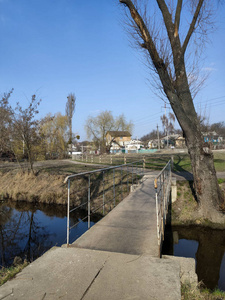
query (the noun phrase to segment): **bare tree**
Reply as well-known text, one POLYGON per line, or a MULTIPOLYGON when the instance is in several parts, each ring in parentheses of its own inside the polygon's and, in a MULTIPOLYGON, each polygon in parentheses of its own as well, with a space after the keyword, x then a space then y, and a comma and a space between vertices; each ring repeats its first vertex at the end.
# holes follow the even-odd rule
POLYGON ((11 124, 12 110, 9 104, 9 99, 13 91, 13 89, 9 92, 4 94, 1 99, 0 102, 0 152, 3 153, 9 151, 10 138, 10 134, 9 133, 11 128, 11 124))
POLYGON ((161 117, 162 124, 164 129, 164 132, 167 136, 169 133, 169 135, 174 133, 175 118, 174 114, 170 113, 169 112, 169 116, 168 118, 165 114, 162 116, 161 117))
POLYGON ((67 98, 66 109, 66 114, 68 119, 69 131, 69 139, 68 144, 72 144, 72 119, 75 111, 76 99, 76 98, 74 93, 70 93, 67 98))
POLYGON ((12 117, 10 140, 11 148, 18 160, 21 155, 24 156, 26 151, 27 154, 29 165, 30 170, 34 173, 33 165, 36 158, 36 154, 35 149, 37 145, 38 145, 40 141, 40 137, 38 133, 39 129, 39 121, 35 119, 35 115, 39 113, 38 109, 37 109, 41 101, 42 100, 37 100, 35 95, 33 95, 31 100, 27 108, 23 109, 18 102, 12 117))
MULTIPOLYGON (((119 116, 116 118, 114 118, 111 112, 106 110, 99 114, 98 116, 94 117, 89 116, 89 117, 86 122, 85 127, 88 138, 92 138, 96 145, 100 147, 102 152, 106 152, 107 148, 106 135, 108 131, 127 131, 131 132, 133 127, 133 126, 132 122, 127 122, 124 115, 123 114, 119 116)), ((113 141, 113 140, 109 142, 108 143, 109 146, 113 141)))
POLYGON ((151 68, 157 76, 161 89, 169 102, 183 131, 191 160, 195 189, 199 205, 199 214, 215 223, 225 219, 219 211, 224 200, 218 184, 213 159, 213 155, 208 146, 204 144, 199 119, 195 110, 193 99, 196 89, 191 87, 193 82, 199 84, 194 67, 198 59, 195 54, 203 43, 206 36, 209 31, 210 19, 212 12, 213 1, 207 0, 180 0, 174 1, 156 0, 152 1, 144 0, 119 0, 125 7, 125 11, 129 18, 130 30, 137 46, 141 48, 145 53, 151 68), (193 48, 193 42, 198 43, 196 48, 193 48))

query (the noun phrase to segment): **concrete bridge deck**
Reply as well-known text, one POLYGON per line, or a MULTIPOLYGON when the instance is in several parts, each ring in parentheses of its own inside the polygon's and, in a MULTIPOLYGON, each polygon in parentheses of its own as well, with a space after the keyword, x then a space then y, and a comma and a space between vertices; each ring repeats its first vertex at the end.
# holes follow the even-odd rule
POLYGON ((72 244, 73 247, 91 249, 129 254, 139 255, 146 254, 155 257, 159 257, 159 249, 157 237, 156 203, 155 200, 155 191, 152 177, 145 176, 142 184, 137 188, 135 192, 130 193, 124 200, 107 215, 94 226, 91 228, 72 244))
POLYGON ((70 248, 63 247, 59 248, 54 247, 27 267, 12 280, 0 287, 0 299, 24 299, 28 300, 69 299, 111 300, 136 299, 149 300, 154 299, 163 300, 172 299, 176 300, 181 298, 180 289, 180 263, 175 259, 159 259, 156 231, 156 214, 153 181, 151 176, 146 178, 137 190, 132 193, 104 218, 76 241, 70 248))

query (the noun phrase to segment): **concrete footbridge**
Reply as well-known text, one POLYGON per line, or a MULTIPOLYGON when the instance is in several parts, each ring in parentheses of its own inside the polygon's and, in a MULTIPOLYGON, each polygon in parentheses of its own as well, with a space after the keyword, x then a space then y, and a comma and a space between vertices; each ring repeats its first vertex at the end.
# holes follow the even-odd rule
MULTIPOLYGON (((70 299, 89 300, 156 299, 181 299, 181 282, 187 274, 192 273, 192 278, 196 279, 193 259, 166 257, 160 258, 161 245, 163 238, 164 228, 166 220, 163 211, 167 211, 171 180, 171 171, 169 163, 159 175, 149 173, 143 176, 139 184, 133 185, 133 191, 109 213, 74 242, 60 247, 54 247, 28 266, 12 280, 0 287, 0 299, 70 299), (188 272, 183 271, 188 268, 188 272)), ((91 191, 89 190, 87 199, 91 200, 91 191)), ((67 194, 70 201, 70 183, 67 194)), ((88 200, 86 204, 89 208, 89 215, 91 206, 88 200)), ((70 175, 65 182, 75 178, 70 175)), ((91 187, 89 179, 87 186, 91 187)), ((127 171, 130 175, 131 168, 127 171)), ((117 193, 112 193, 113 198, 117 193)), ((68 213, 71 209, 69 204, 68 213)))

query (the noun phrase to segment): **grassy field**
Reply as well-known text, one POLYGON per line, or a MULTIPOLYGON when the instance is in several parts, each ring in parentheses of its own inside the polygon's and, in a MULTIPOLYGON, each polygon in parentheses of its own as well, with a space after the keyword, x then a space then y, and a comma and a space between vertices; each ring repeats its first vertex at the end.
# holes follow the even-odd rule
MULTIPOLYGON (((172 151, 169 153, 157 153, 144 155, 142 154, 111 155, 106 155, 98 156, 94 156, 90 155, 87 160, 79 161, 77 161, 77 164, 72 164, 71 162, 64 160, 59 161, 59 160, 35 162, 35 171, 37 174, 45 172, 49 174, 59 175, 63 175, 67 176, 75 173, 79 173, 99 169, 107 166, 111 166, 120 165, 125 163, 130 163, 135 161, 139 161, 145 158, 145 168, 152 170, 161 170, 171 158, 173 155, 174 167, 174 171, 180 172, 185 171, 191 172, 191 164, 189 156, 187 153, 177 153, 172 151), (90 163, 96 164, 91 166, 90 163)), ((225 172, 225 151, 214 151, 214 159, 215 167, 217 172, 225 172)), ((0 173, 3 174, 11 170, 19 171, 19 168, 16 163, 0 163, 0 173)), ((21 165, 25 168, 25 162, 21 165)))
MULTIPOLYGON (((159 155, 153 154, 155 155, 151 155, 145 156, 146 164, 146 168, 154 170, 161 170, 165 165, 171 158, 171 154, 165 154, 159 155)), ((179 153, 175 153, 173 154, 174 166, 174 171, 180 172, 185 171, 191 172, 191 164, 190 159, 188 154, 179 153)), ((225 172, 225 151, 223 152, 214 152, 214 159, 215 167, 217 172, 225 172)))
MULTIPOLYGON (((173 155, 174 165, 174 171, 180 172, 185 171, 191 172, 191 164, 189 156, 187 152, 181 153, 171 151, 170 153, 164 153, 144 154, 146 155, 140 154, 134 154, 112 155, 106 155, 98 156, 90 155, 84 158, 83 157, 83 162, 90 163, 94 163, 100 166, 101 164, 112 165, 118 165, 132 162, 140 160, 145 159, 145 168, 153 170, 161 170, 165 165, 171 158, 173 155)), ((214 151, 214 160, 217 173, 218 172, 225 171, 225 152, 219 151, 214 151)))

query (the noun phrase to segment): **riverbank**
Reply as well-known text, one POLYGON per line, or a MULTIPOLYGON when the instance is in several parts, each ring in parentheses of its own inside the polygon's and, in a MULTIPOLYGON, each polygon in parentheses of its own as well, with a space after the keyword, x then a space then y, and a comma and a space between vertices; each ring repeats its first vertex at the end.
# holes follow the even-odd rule
MULTIPOLYGON (((185 225, 187 226, 192 225, 196 225, 208 227, 212 228, 225 229, 225 213, 224 216, 224 222, 218 223, 216 224, 212 223, 208 220, 203 218, 199 211, 198 205, 195 198, 193 191, 193 181, 187 180, 183 180, 181 181, 177 181, 177 197, 175 202, 171 204, 171 214, 170 218, 171 222, 171 225, 176 226, 185 225)), ((218 179, 219 185, 223 193, 225 194, 225 179, 218 179)))
MULTIPOLYGON (((67 184, 64 183, 65 178, 69 175, 92 171, 103 167, 101 166, 80 164, 64 160, 66 161, 39 162, 35 169, 35 175, 11 166, 10 164, 6 164, 4 168, 0 168, 1 177, 0 186, 0 201, 26 202, 36 204, 67 205, 68 197, 67 184)), ((104 180, 104 186, 103 181, 102 173, 98 172, 92 174, 90 178, 91 202, 91 210, 97 210, 97 208, 102 207, 103 195, 104 193, 105 207, 105 212, 112 209, 113 201, 116 204, 120 202, 129 192, 130 187, 133 181, 131 173, 122 172, 119 170, 105 172, 104 180), (115 197, 114 201, 111 200, 115 197)), ((83 175, 70 182, 70 206, 78 206, 87 202, 89 181, 89 175, 83 175)), ((139 179, 139 175, 136 175, 134 180, 139 179)))
POLYGON ((65 177, 73 173, 83 172, 85 170, 92 170, 94 167, 89 167, 72 165, 70 162, 65 160, 66 161, 53 161, 35 162, 35 174, 29 173, 26 169, 25 163, 23 163, 21 167, 15 163, 7 163, 1 164, 0 169, 1 176, 0 185, 0 200, 24 201, 32 203, 60 204, 65 205, 67 201, 66 196, 67 190, 64 181, 65 177))
POLYGON ((66 187, 64 183, 65 176, 61 175, 55 175, 44 172, 36 176, 31 173, 29 174, 27 173, 17 172, 13 170, 1 175, 0 188, 0 192, 1 200, 24 201, 32 203, 37 203, 35 202, 50 204, 60 204, 65 205, 67 200, 66 195, 66 187))

